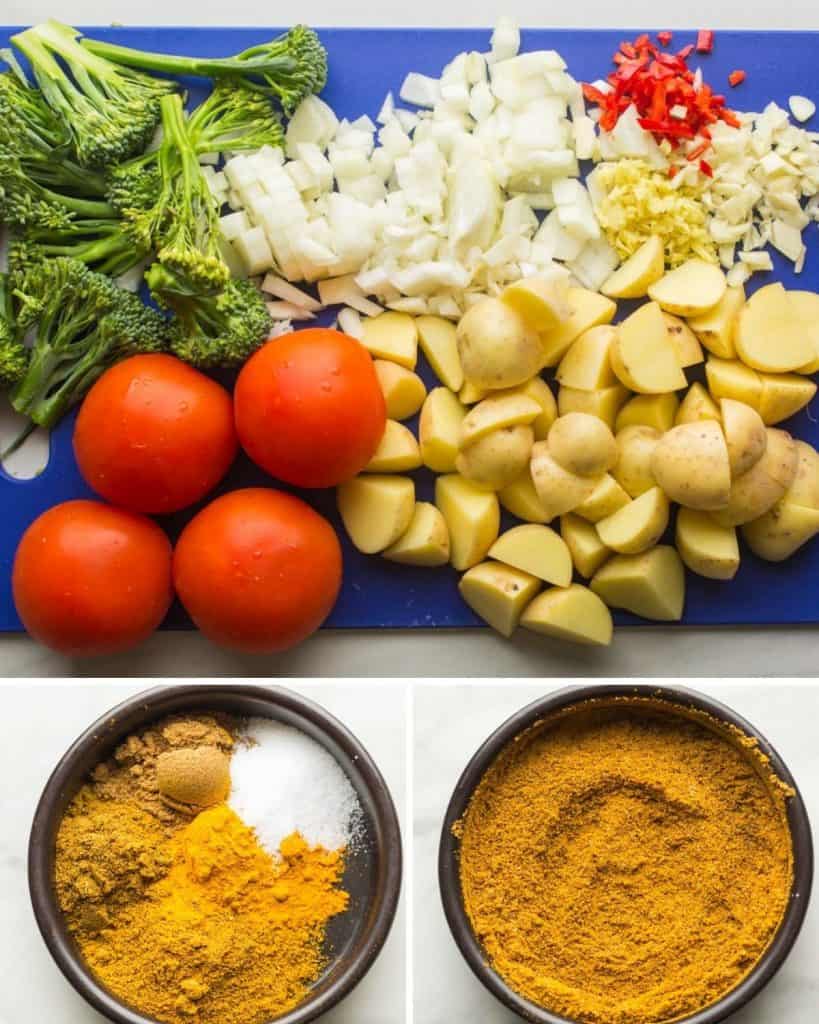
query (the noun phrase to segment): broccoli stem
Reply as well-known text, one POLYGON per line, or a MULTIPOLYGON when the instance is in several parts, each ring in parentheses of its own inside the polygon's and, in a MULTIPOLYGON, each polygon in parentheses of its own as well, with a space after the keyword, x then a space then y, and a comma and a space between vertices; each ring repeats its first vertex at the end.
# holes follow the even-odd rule
POLYGON ((93 54, 132 68, 155 71, 172 75, 184 75, 213 78, 236 76, 244 76, 250 73, 266 74, 289 73, 296 69, 298 63, 288 54, 271 55, 259 46, 231 58, 201 58, 146 52, 119 45, 91 39, 83 38, 81 45, 93 54), (262 59, 254 60, 257 55, 262 59))

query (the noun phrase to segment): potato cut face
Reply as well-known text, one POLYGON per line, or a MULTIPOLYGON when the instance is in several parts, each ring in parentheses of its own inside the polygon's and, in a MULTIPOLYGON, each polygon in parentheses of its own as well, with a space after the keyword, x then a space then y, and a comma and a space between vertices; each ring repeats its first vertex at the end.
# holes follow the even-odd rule
POLYGON ((708 511, 724 508, 728 503, 731 485, 730 464, 726 442, 720 424, 710 420, 676 426, 661 437, 652 455, 651 470, 658 485, 670 499, 684 506, 708 511))
POLYGON ((546 582, 561 587, 569 586, 572 576, 572 559, 567 545, 559 534, 547 526, 527 524, 512 528, 501 535, 489 551, 489 557, 521 570, 546 582))
POLYGON ((792 306, 796 315, 807 334, 814 352, 814 357, 806 364, 799 368, 798 372, 810 374, 819 372, 819 293, 797 290, 789 293, 792 306))
POLYGON ((784 431, 774 428, 767 428, 767 445, 764 454, 746 473, 732 480, 728 503, 725 508, 712 513, 714 520, 723 526, 738 526, 758 518, 770 510, 784 495, 796 478, 799 456, 798 450, 792 437, 784 431))
POLYGON ((466 448, 485 436, 503 428, 520 425, 530 425, 542 414, 542 407, 536 400, 522 393, 512 392, 489 397, 480 402, 469 410, 462 422, 460 443, 462 448, 466 448))
POLYGON ((718 401, 722 398, 731 398, 759 409, 762 387, 761 376, 738 360, 726 360, 711 356, 706 363, 705 371, 709 392, 714 400, 718 401))
POLYGON ((607 646, 612 642, 613 624, 611 614, 602 600, 590 590, 580 584, 573 584, 567 588, 551 588, 538 595, 524 611, 520 619, 520 625, 534 632, 575 643, 592 646, 607 646))
POLYGON ((683 320, 669 313, 663 312, 663 318, 666 324, 669 336, 681 367, 684 368, 699 364, 704 361, 704 354, 699 341, 689 325, 683 320))
POLYGON ((500 511, 497 497, 493 492, 482 489, 458 474, 438 477, 435 486, 435 502, 444 517, 450 536, 450 561, 454 568, 463 571, 482 561, 498 536, 500 523, 500 511))
POLYGON ((396 363, 385 360, 375 359, 374 366, 385 400, 388 417, 393 420, 401 421, 412 417, 420 410, 427 395, 426 387, 418 375, 396 363))
POLYGON ((775 283, 762 288, 751 297, 739 313, 736 326, 735 343, 738 356, 747 365, 759 371, 771 373, 781 373, 795 370, 811 361, 816 355, 809 333, 805 329, 797 310, 788 293, 781 284, 775 283))
POLYGON ((676 416, 681 402, 674 391, 663 394, 653 395, 637 395, 629 400, 619 412, 614 426, 617 432, 629 426, 638 425, 650 426, 663 433, 670 429, 674 425, 676 416))
POLYGON ((610 299, 583 288, 569 287, 568 301, 571 312, 567 320, 542 335, 543 353, 542 367, 556 366, 567 352, 571 344, 585 332, 591 328, 603 324, 610 324, 616 314, 616 304, 610 299))
POLYGON ((586 579, 590 579, 598 569, 602 566, 612 553, 601 540, 594 525, 571 512, 560 519, 561 535, 569 548, 574 566, 578 573, 586 579))
POLYGON ((575 514, 592 523, 596 523, 615 513, 620 509, 629 504, 631 499, 629 495, 611 474, 607 473, 601 480, 590 497, 575 508, 575 514))
POLYGON ((611 387, 598 390, 592 392, 561 386, 558 393, 558 413, 562 416, 572 412, 584 412, 599 417, 612 431, 615 426, 617 414, 631 394, 623 385, 618 384, 611 387))
POLYGON ((383 558, 402 564, 426 567, 438 567, 448 563, 450 556, 449 532, 442 514, 433 504, 426 502, 417 502, 410 525, 402 536, 383 552, 383 558))
POLYGON ((568 319, 571 311, 569 300, 569 275, 561 271, 551 275, 525 278, 506 287, 501 296, 502 300, 513 308, 531 328, 541 334, 553 330, 568 319))
POLYGON ((670 510, 668 499, 658 486, 633 499, 630 503, 597 524, 597 531, 604 544, 611 549, 622 554, 639 554, 656 545, 668 526, 670 510))
POLYGON ((442 384, 457 393, 464 384, 464 376, 457 344, 457 333, 455 325, 444 318, 432 316, 419 316, 415 322, 420 345, 432 369, 442 384))
POLYGON ((721 422, 721 415, 717 404, 700 382, 694 382, 686 393, 678 409, 674 419, 674 425, 678 426, 687 423, 695 423, 702 420, 713 420, 717 422, 721 422))
POLYGON ((734 337, 738 316, 745 303, 745 294, 743 286, 727 287, 722 298, 714 308, 689 320, 689 325, 705 348, 715 356, 726 359, 736 359, 736 352, 734 337))
POLYGON ((510 484, 527 470, 534 442, 532 426, 517 425, 499 429, 482 436, 475 442, 461 449, 455 461, 456 471, 479 486, 492 490, 498 490, 510 484))
POLYGON ((758 408, 765 425, 773 425, 779 423, 793 415, 809 404, 816 394, 817 386, 815 382, 797 374, 760 374, 762 388, 758 408))
POLYGON ((613 467, 617 459, 617 448, 613 433, 602 420, 588 413, 573 412, 560 417, 553 423, 548 436, 549 452, 564 469, 582 476, 600 476, 613 467))
POLYGON ((759 414, 749 406, 731 399, 722 399, 720 403, 721 418, 728 452, 732 478, 740 476, 749 470, 763 455, 767 446, 767 432, 763 421, 759 414))
POLYGON ((660 306, 655 302, 646 303, 617 326, 617 333, 610 349, 610 359, 613 370, 623 385, 633 391, 644 394, 659 394, 685 388, 687 382, 679 361, 676 349, 670 338, 660 306))
POLYGON ((526 469, 516 480, 497 491, 500 503, 508 512, 527 523, 543 524, 547 522, 546 513, 537 495, 528 465, 526 469))
POLYGON ((639 298, 646 295, 649 287, 664 275, 664 248, 662 240, 659 236, 652 236, 606 280, 600 290, 604 295, 617 299, 639 298))
POLYGON ((620 608, 647 619, 658 621, 678 621, 682 618, 685 596, 684 567, 674 547, 659 545, 640 555, 615 555, 600 568, 591 581, 590 587, 609 607, 620 608))
POLYGON ((617 329, 608 323, 590 329, 578 337, 571 345, 560 363, 556 373, 556 379, 563 385, 586 391, 592 391, 612 386, 618 383, 610 362, 609 350, 617 329))
POLYGON ((514 392, 536 401, 541 408, 541 412, 531 424, 534 432, 535 440, 545 440, 552 424, 557 417, 558 413, 556 400, 547 382, 541 376, 536 376, 515 390, 514 392))
POLYGON ((384 475, 358 476, 337 488, 337 502, 342 521, 353 544, 360 551, 366 554, 374 554, 384 550, 397 541, 410 525, 415 507, 415 483, 408 477, 384 475))
POLYGON ((517 627, 522 612, 541 588, 541 581, 532 576, 512 567, 495 562, 486 562, 475 566, 465 573, 459 584, 459 590, 464 600, 476 614, 503 636, 510 637, 517 627))
POLYGON ((493 392, 489 389, 481 388, 466 379, 458 393, 458 397, 463 405, 473 405, 485 398, 493 392))
POLYGON ((384 433, 377 449, 364 471, 368 473, 403 473, 419 468, 422 464, 420 448, 412 432, 404 425, 394 420, 387 420, 384 433))
POLYGON ((530 467, 533 483, 548 522, 557 517, 571 511, 588 498, 592 494, 599 482, 599 478, 591 477, 581 477, 566 470, 554 459, 549 450, 548 442, 539 442, 534 445, 530 467))
POLYGON ((715 307, 723 297, 727 286, 725 275, 718 266, 699 259, 691 259, 666 274, 648 288, 648 296, 660 305, 665 312, 684 317, 694 317, 705 313, 715 307))
POLYGON ((744 525, 741 530, 745 541, 757 556, 767 561, 778 562, 788 559, 801 547, 819 533, 819 511, 783 500, 761 517, 744 525))
POLYGON ((617 433, 616 438, 618 446, 618 461, 611 474, 632 499, 657 485, 651 466, 653 453, 662 435, 655 428, 638 425, 625 428, 617 433))
POLYGON ((424 465, 438 473, 454 472, 456 458, 460 448, 462 423, 467 411, 455 395, 448 389, 443 387, 434 389, 429 393, 422 408, 419 423, 419 433, 420 449, 424 465))
POLYGON ((740 555, 735 528, 718 525, 709 513, 680 507, 677 515, 675 541, 678 552, 683 562, 692 572, 707 578, 719 580, 730 580, 735 576, 740 564, 740 555))
POLYGON ((418 337, 415 321, 409 315, 397 312, 387 311, 375 317, 362 319, 362 342, 374 357, 393 361, 410 370, 414 370, 417 362, 417 349, 418 337))

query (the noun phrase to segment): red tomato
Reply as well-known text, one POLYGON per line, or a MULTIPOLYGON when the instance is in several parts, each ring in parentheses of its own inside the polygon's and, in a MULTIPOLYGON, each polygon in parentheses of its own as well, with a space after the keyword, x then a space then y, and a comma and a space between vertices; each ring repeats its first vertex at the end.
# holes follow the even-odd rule
POLYGON ((113 366, 95 383, 82 404, 75 426, 74 449, 79 468, 86 482, 103 497, 117 505, 146 514, 165 515, 195 503, 212 490, 229 469, 238 448, 231 399, 227 391, 217 383, 171 355, 136 355, 113 366))
POLYGON ((249 488, 222 495, 197 514, 182 532, 174 552, 173 571, 177 594, 196 625, 215 643, 246 652, 265 653, 286 650, 303 640, 320 626, 335 604, 341 582, 342 561, 339 541, 330 524, 302 500, 282 492, 260 488, 249 488))
POLYGON ((248 360, 238 378, 234 395, 239 441, 252 460, 274 477, 298 486, 311 488, 330 487, 353 477, 369 462, 382 438, 386 422, 385 403, 369 352, 355 340, 335 330, 318 328, 301 330, 268 342, 248 360))
POLYGON ((170 543, 158 525, 145 517, 95 501, 77 500, 57 505, 37 518, 25 532, 15 555, 12 580, 14 598, 19 616, 28 632, 39 642, 69 655, 107 654, 127 650, 148 637, 160 625, 172 600, 170 543))

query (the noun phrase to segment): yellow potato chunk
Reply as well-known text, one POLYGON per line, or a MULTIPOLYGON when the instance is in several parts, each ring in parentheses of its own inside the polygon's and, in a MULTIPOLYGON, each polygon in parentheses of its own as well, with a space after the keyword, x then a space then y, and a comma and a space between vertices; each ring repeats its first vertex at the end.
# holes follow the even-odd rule
POLYGON ((408 528, 400 538, 383 552, 383 558, 402 564, 425 567, 437 567, 449 563, 450 547, 449 532, 445 521, 440 511, 433 504, 426 502, 416 502, 412 519, 408 528))
POLYGON ((656 394, 674 391, 685 387, 687 382, 678 358, 676 348, 671 340, 659 305, 654 302, 644 304, 619 325, 609 352, 612 369, 622 384, 633 391, 643 394, 656 394))
POLYGON ((571 511, 588 498, 594 491, 599 482, 599 478, 577 475, 565 469, 554 459, 549 450, 548 442, 538 442, 533 447, 530 468, 534 485, 548 523, 556 517, 571 511))
POLYGON ((736 359, 734 336, 739 313, 745 304, 745 294, 743 286, 738 287, 727 287, 722 298, 714 308, 698 316, 691 318, 689 325, 705 348, 715 356, 726 359, 736 359))
POLYGON ((548 443, 550 453, 563 468, 578 475, 599 477, 615 465, 617 458, 617 446, 612 432, 602 420, 588 413, 572 412, 555 420, 549 432, 548 443))
POLYGON ((676 426, 661 437, 652 455, 651 470, 657 483, 670 499, 684 506, 707 511, 724 508, 728 503, 731 485, 730 462, 725 438, 720 424, 710 420, 676 426))
POLYGON ((617 432, 629 426, 638 425, 651 426, 663 433, 673 427, 680 403, 675 391, 663 394, 649 395, 642 394, 634 396, 620 409, 614 426, 617 432))
POLYGON ((539 372, 542 367, 543 351, 539 336, 512 307, 498 299, 487 297, 477 302, 462 317, 457 328, 458 351, 465 378, 481 388, 498 389, 513 387, 523 383, 539 372))
POLYGON ((498 491, 498 497, 501 505, 509 512, 518 518, 530 523, 547 523, 547 517, 534 486, 528 466, 525 471, 514 481, 498 491))
POLYGON ((548 384, 541 376, 536 376, 520 387, 516 389, 516 392, 536 401, 541 407, 541 413, 532 423, 535 440, 545 440, 552 424, 557 417, 558 413, 556 400, 548 384))
POLYGON ((612 553, 603 543, 594 525, 572 513, 563 516, 560 521, 561 535, 569 548, 574 566, 578 573, 589 580, 612 553))
POLYGON ((513 308, 531 328, 541 334, 552 330, 567 320, 570 314, 569 295, 569 275, 563 271, 557 271, 551 275, 528 277, 508 286, 501 295, 502 300, 513 308))
POLYGON ((454 471, 456 458, 460 448, 462 422, 467 412, 458 399, 449 389, 441 387, 432 390, 427 397, 422 408, 419 423, 419 433, 420 449, 424 465, 435 472, 445 473, 454 471))
POLYGON ((375 554, 389 547, 404 534, 411 522, 415 507, 415 484, 409 477, 385 475, 358 476, 337 488, 337 501, 339 512, 346 530, 354 546, 364 554, 375 554))
POLYGON ((377 359, 373 363, 385 401, 388 417, 393 420, 402 421, 415 415, 421 409, 427 393, 424 383, 417 374, 393 362, 377 359))
POLYGON ((785 494, 796 478, 799 458, 799 452, 793 439, 787 432, 773 428, 767 428, 767 445, 764 454, 746 473, 732 481, 727 507, 712 513, 715 522, 725 526, 736 526, 755 520, 770 510, 785 494))
POLYGON ((616 334, 616 328, 608 323, 592 328, 580 335, 571 345, 560 363, 556 373, 556 378, 562 385, 586 391, 593 391, 617 384, 617 379, 611 367, 609 356, 609 348, 616 334))
POLYGON ((494 562, 486 562, 475 566, 465 573, 459 584, 459 590, 464 600, 474 612, 500 634, 508 638, 513 634, 518 625, 522 612, 541 588, 541 582, 533 576, 512 567, 494 562))
POLYGON ((512 392, 488 397, 470 409, 461 423, 461 447, 467 447, 483 437, 502 428, 533 423, 542 412, 542 408, 536 400, 518 392, 512 392))
POLYGON ((411 316, 400 312, 388 311, 371 318, 363 318, 362 323, 362 342, 375 358, 390 360, 413 371, 417 362, 417 352, 418 336, 415 322, 411 316))
POLYGON ((659 621, 678 621, 682 618, 685 595, 684 567, 677 552, 672 546, 659 545, 641 554, 635 555, 615 555, 600 568, 590 582, 591 589, 610 607, 620 608, 647 619, 659 621))
POLYGON ((811 374, 819 372, 819 294, 812 292, 796 290, 789 293, 791 303, 796 315, 802 324, 810 341, 814 354, 813 358, 806 364, 799 368, 799 372, 805 374, 811 374))
POLYGON ((651 466, 654 451, 662 435, 654 428, 641 425, 637 425, 624 428, 616 434, 618 449, 618 462, 612 471, 612 475, 631 498, 637 497, 657 485, 651 466))
POLYGON ((403 473, 419 468, 422 464, 421 454, 418 443, 410 430, 404 425, 393 420, 387 420, 384 434, 371 460, 363 470, 368 473, 403 473))
POLYGON ((776 562, 783 561, 790 557, 801 547, 819 533, 819 510, 793 504, 784 500, 779 502, 766 514, 742 527, 742 534, 747 544, 757 556, 767 561, 776 562))
POLYGON ((603 295, 616 299, 630 299, 643 297, 647 294, 648 288, 663 276, 665 267, 664 258, 664 246, 660 236, 650 236, 631 257, 609 276, 600 289, 603 295))
POLYGON ((600 418, 613 431, 618 411, 629 398, 629 391, 620 384, 610 387, 590 392, 561 386, 558 393, 558 411, 561 416, 566 415, 571 412, 583 412, 600 418))
POLYGON ((789 294, 779 282, 761 288, 752 296, 741 310, 737 320, 734 340, 738 356, 747 365, 757 370, 770 373, 782 373, 795 370, 811 361, 816 355, 809 334, 804 328, 796 306, 792 301, 789 294))
POLYGON ((498 499, 494 493, 481 488, 457 474, 438 477, 435 486, 435 502, 444 517, 449 531, 451 552, 450 561, 454 568, 463 571, 482 561, 498 536, 500 521, 500 513, 498 499))
POLYGON ((707 361, 705 369, 708 388, 713 399, 718 401, 722 398, 732 398, 758 409, 761 397, 762 385, 760 377, 754 370, 737 360, 726 360, 711 356, 707 361))
POLYGON ((750 469, 763 455, 767 446, 767 432, 762 419, 756 411, 749 406, 731 399, 722 399, 720 403, 721 416, 731 470, 731 474, 734 478, 742 475, 750 469))
POLYGON ((670 509, 668 499, 659 487, 655 487, 629 502, 630 503, 596 524, 599 536, 606 546, 621 554, 639 554, 656 545, 668 525, 670 509))
POLYGON ((693 572, 708 579, 729 580, 736 576, 740 563, 740 555, 735 528, 731 526, 722 526, 715 522, 711 515, 705 512, 680 507, 677 515, 675 543, 684 564, 693 572))
POLYGON ((686 393, 678 409, 674 419, 674 425, 678 426, 687 423, 693 423, 703 420, 712 420, 720 422, 721 416, 717 405, 703 385, 699 382, 694 382, 686 393))
POLYGON ((612 642, 613 624, 611 614, 602 600, 589 589, 580 584, 573 584, 567 588, 551 588, 538 595, 526 608, 520 618, 520 625, 536 633, 584 645, 595 646, 607 646, 612 642))
POLYGON ((586 289, 575 287, 569 287, 568 300, 571 312, 567 320, 541 336, 543 347, 543 356, 541 367, 557 366, 573 342, 589 329, 598 325, 611 323, 616 313, 616 305, 612 300, 586 289))
POLYGON ((492 393, 490 389, 481 388, 466 379, 458 394, 459 399, 463 405, 473 405, 486 397, 492 393))
POLYGON ((786 494, 786 500, 791 503, 819 510, 819 453, 809 444, 800 440, 795 440, 798 457, 796 475, 786 494))
POLYGON ((662 312, 669 336, 676 353, 680 366, 684 368, 699 364, 704 361, 704 355, 697 337, 685 321, 668 313, 662 312))
POLYGON ((817 386, 815 382, 797 374, 792 373, 784 374, 760 374, 761 388, 758 410, 765 424, 774 425, 788 418, 809 404, 816 394, 817 386))
POLYGON ((493 490, 497 490, 510 484, 522 474, 528 467, 534 440, 532 428, 524 424, 499 429, 481 437, 475 442, 461 449, 455 461, 456 471, 479 486, 493 490))
POLYGON ((424 315, 417 318, 415 323, 421 348, 433 371, 441 382, 452 391, 458 392, 464 384, 464 375, 460 360, 457 341, 457 333, 455 325, 442 317, 424 315))
POLYGON ((592 523, 596 523, 614 513, 629 503, 631 499, 629 495, 616 480, 613 476, 607 473, 602 478, 592 494, 574 510, 575 514, 592 523))
POLYGON ((569 586, 572 576, 572 561, 570 551, 561 536, 546 525, 527 524, 512 528, 501 535, 489 551, 489 557, 521 570, 546 582, 562 587, 569 586))
POLYGON ((724 295, 727 285, 724 273, 718 266, 699 259, 691 259, 669 272, 648 288, 648 296, 667 312, 684 317, 694 317, 705 313, 717 305, 724 295))

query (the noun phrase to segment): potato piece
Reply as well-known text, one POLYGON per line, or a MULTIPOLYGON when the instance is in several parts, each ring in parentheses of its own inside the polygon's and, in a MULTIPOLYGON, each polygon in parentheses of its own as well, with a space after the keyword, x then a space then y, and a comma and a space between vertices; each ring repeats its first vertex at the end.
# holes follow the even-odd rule
POLYGON ((481 388, 466 379, 458 394, 459 399, 463 405, 472 405, 482 400, 493 392, 489 389, 481 388))
POLYGON ((819 510, 797 505, 784 500, 779 502, 769 511, 759 518, 742 526, 743 538, 755 554, 766 561, 777 562, 783 561, 790 557, 801 547, 819 533, 819 510))
POLYGON ((464 600, 475 613, 503 636, 510 637, 517 627, 522 612, 541 588, 541 582, 533 576, 514 568, 495 562, 485 562, 469 569, 461 579, 458 588, 464 600))
POLYGON ((556 400, 548 384, 541 376, 536 376, 516 390, 520 394, 532 399, 540 405, 541 413, 531 424, 534 432, 535 440, 545 440, 552 424, 557 417, 558 413, 556 400))
POLYGON ((730 464, 725 438, 720 424, 709 420, 677 426, 664 434, 655 448, 652 456, 651 469, 657 483, 670 499, 684 506, 707 511, 723 508, 728 504, 731 485, 730 464))
POLYGON ((616 328, 608 323, 589 329, 573 342, 560 363, 556 373, 556 379, 563 385, 587 391, 593 391, 618 384, 617 379, 611 367, 609 356, 609 349, 612 341, 616 335, 616 328))
POLYGON ((616 335, 608 352, 614 372, 622 384, 633 391, 644 394, 656 394, 674 391, 685 387, 687 382, 658 304, 653 302, 645 304, 618 325, 616 335))
POLYGON ((543 334, 541 338, 543 349, 542 367, 557 366, 573 342, 592 327, 611 323, 617 311, 616 304, 611 300, 592 291, 576 287, 569 287, 568 299, 571 310, 569 318, 554 329, 543 334))
POLYGON ((571 412, 583 412, 597 417, 607 424, 610 430, 614 429, 617 413, 629 397, 630 392, 620 384, 592 392, 561 386, 558 393, 558 411, 561 416, 566 415, 571 412))
POLYGON ((655 428, 639 425, 624 428, 616 434, 616 440, 618 447, 618 461, 611 474, 629 496, 635 498, 657 485, 651 467, 653 453, 662 435, 655 428))
POLYGON ((612 432, 602 420, 587 413, 572 412, 555 420, 549 432, 548 439, 549 451, 557 462, 565 469, 580 476, 591 476, 598 477, 610 470, 617 462, 617 446, 612 432))
POLYGON ((725 360, 715 357, 709 357, 705 369, 708 388, 714 400, 718 401, 722 398, 731 398, 745 403, 758 410, 761 398, 762 384, 760 376, 753 370, 737 360, 725 360))
POLYGON ((435 503, 443 515, 449 531, 451 549, 450 560, 453 567, 461 571, 468 569, 482 560, 498 536, 500 521, 499 501, 493 492, 482 489, 459 475, 453 474, 439 477, 435 485, 435 503))
POLYGON ((520 625, 537 633, 584 645, 595 646, 607 646, 612 642, 613 624, 610 612, 601 599, 589 589, 580 584, 573 584, 567 588, 551 588, 538 595, 526 608, 520 618, 520 625))
POLYGON ((479 486, 492 490, 497 490, 510 484, 522 474, 528 467, 534 440, 532 427, 523 425, 502 428, 482 436, 475 442, 462 449, 455 461, 456 471, 479 486))
POLYGON ((784 498, 790 503, 819 510, 819 454, 810 444, 796 439, 795 444, 797 451, 797 468, 795 477, 784 498))
POLYGON ((663 433, 672 428, 680 403, 675 391, 663 394, 651 395, 637 395, 629 400, 619 412, 615 424, 615 430, 618 432, 628 426, 639 425, 651 426, 663 433))
POLYGON ((391 546, 409 527, 415 509, 415 484, 409 477, 386 475, 358 476, 338 486, 337 491, 337 504, 342 521, 353 544, 358 550, 366 554, 375 554, 391 546))
POLYGON ((797 312, 797 307, 791 302, 789 294, 779 282, 762 288, 752 295, 738 315, 734 340, 738 356, 747 365, 757 370, 770 373, 783 373, 794 370, 810 362, 815 357, 815 350, 797 312))
POLYGON ((574 566, 578 573, 587 579, 591 578, 612 553, 603 543, 594 525, 572 513, 563 516, 560 521, 561 535, 569 548, 574 566))
POLYGON ((653 235, 649 237, 631 257, 609 276, 600 289, 602 294, 615 299, 630 299, 643 297, 647 294, 648 288, 663 276, 665 267, 664 254, 664 247, 661 237, 653 235))
POLYGON ((417 350, 418 336, 415 322, 411 316, 400 312, 388 311, 374 317, 362 319, 362 342, 374 357, 392 361, 413 371, 417 362, 417 350))
POLYGON ((420 409, 426 397, 427 392, 424 383, 417 374, 396 363, 385 360, 375 360, 373 365, 386 403, 387 415, 390 419, 400 421, 414 416, 420 409))
POLYGON ((456 327, 452 322, 440 317, 424 315, 417 318, 415 322, 421 348, 433 371, 441 382, 452 391, 458 392, 464 384, 464 375, 460 360, 458 348, 456 327))
POLYGON ((393 420, 387 420, 384 434, 374 455, 363 471, 369 473, 403 473, 419 468, 422 464, 421 453, 415 437, 407 427, 393 420))
POLYGON ((489 551, 489 557, 523 571, 544 581, 560 587, 568 587, 572 578, 572 563, 570 551, 560 535, 546 525, 527 524, 512 528, 501 535, 489 551))
POLYGON ((465 448, 483 437, 500 429, 512 426, 532 424, 542 412, 540 404, 532 398, 515 391, 515 392, 492 395, 471 408, 461 423, 461 447, 465 448))
POLYGON ((488 297, 479 301, 466 312, 457 327, 457 338, 460 360, 465 378, 475 385, 489 389, 502 389, 522 384, 540 371, 543 364, 543 351, 538 334, 526 324, 516 311, 498 299, 488 297))
POLYGON ((413 517, 405 533, 393 544, 382 553, 385 559, 402 564, 425 567, 437 567, 449 563, 450 547, 449 532, 445 521, 441 513, 433 504, 426 502, 416 502, 413 517))
POLYGON ((569 303, 569 275, 562 269, 548 276, 528 277, 506 287, 501 296, 502 301, 511 306, 531 328, 540 334, 553 330, 568 319, 571 311, 569 303))
POLYGON ((771 509, 784 495, 795 480, 799 458, 799 453, 794 440, 787 432, 773 428, 767 428, 767 446, 764 454, 748 472, 732 481, 728 505, 713 514, 714 521, 725 526, 736 526, 758 519, 771 509))
POLYGON ((591 580, 590 587, 609 607, 620 608, 647 619, 661 621, 678 621, 682 618, 685 594, 684 568, 677 551, 671 546, 659 545, 639 555, 615 555, 600 568, 591 580))
POLYGON ((587 520, 592 523, 596 523, 614 513, 629 503, 631 497, 613 477, 607 473, 601 479, 591 496, 574 509, 575 514, 587 520))
POLYGON ((668 499, 658 486, 633 499, 630 503, 596 524, 598 533, 604 544, 611 549, 622 554, 638 554, 656 545, 668 525, 670 510, 668 499))
POLYGON ((712 309, 721 301, 727 286, 726 278, 719 266, 697 259, 690 259, 675 269, 670 271, 648 288, 648 296, 660 305, 666 312, 685 317, 694 317, 703 314, 712 309))
POLYGON ((663 316, 669 336, 677 356, 680 366, 684 368, 699 364, 704 361, 704 355, 697 337, 685 321, 664 311, 663 316))
POLYGON ((547 522, 574 509, 591 495, 600 481, 599 478, 579 476, 564 469, 552 456, 549 451, 548 442, 538 442, 533 446, 530 468, 535 489, 544 511, 547 522))
POLYGON ((727 580, 733 579, 739 569, 740 557, 735 528, 718 525, 709 513, 680 507, 677 515, 675 543, 683 562, 693 572, 708 579, 727 580))
POLYGON ((789 292, 790 300, 795 313, 801 323, 809 338, 814 354, 813 358, 806 364, 799 368, 798 372, 804 374, 811 374, 819 372, 819 293, 797 290, 789 292))
POLYGON ((705 348, 716 356, 725 359, 736 359, 734 337, 738 316, 745 303, 745 292, 742 286, 727 287, 722 298, 714 308, 689 320, 689 325, 705 348))
POLYGON ((460 448, 462 422, 466 414, 466 410, 455 395, 446 387, 432 389, 423 405, 419 422, 419 432, 420 450, 424 465, 435 472, 442 473, 454 471, 456 458, 460 448))
POLYGON ((763 455, 767 446, 767 434, 764 423, 758 413, 749 406, 731 399, 721 399, 720 408, 724 435, 727 446, 732 478, 740 476, 749 470, 763 455))
POLYGON ((815 382, 797 374, 760 374, 761 388, 758 410, 765 424, 774 425, 788 418, 809 404, 816 394, 817 386, 815 382))
POLYGON ((525 471, 515 480, 498 491, 498 497, 501 505, 510 513, 525 522, 542 524, 547 522, 547 517, 534 486, 528 466, 525 471))
POLYGON ((674 421, 675 426, 707 420, 722 421, 719 408, 703 385, 699 382, 694 382, 686 393, 677 411, 674 421))

